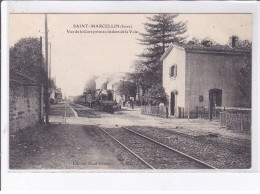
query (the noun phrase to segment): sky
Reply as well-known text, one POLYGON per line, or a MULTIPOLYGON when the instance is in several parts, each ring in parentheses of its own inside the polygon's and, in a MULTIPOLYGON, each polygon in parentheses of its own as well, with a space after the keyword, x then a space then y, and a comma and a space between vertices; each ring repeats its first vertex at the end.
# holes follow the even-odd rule
MULTIPOLYGON (((82 93, 86 82, 89 77, 94 74, 100 76, 107 74, 114 76, 120 72, 126 72, 131 71, 132 64, 137 59, 137 55, 141 53, 144 47, 137 41, 142 37, 138 34, 144 32, 144 27, 143 23, 147 22, 146 17, 152 15, 144 14, 48 14, 48 19, 49 41, 51 44, 51 76, 56 78, 57 85, 61 88, 63 93, 67 96, 74 96, 82 93), (121 33, 85 33, 92 30, 100 30, 104 31, 113 30, 120 31, 121 33), (123 28, 110 28, 116 25, 123 25, 123 28), (82 33, 75 33, 76 30, 82 30, 82 33), (123 34, 121 30, 129 32, 123 34)), ((187 32, 188 40, 194 37, 201 39, 208 37, 221 44, 227 44, 230 36, 237 35, 240 39, 252 41, 252 14, 180 14, 177 18, 178 21, 187 22, 187 32)), ((44 37, 44 22, 45 18, 44 14, 10 14, 9 42, 11 47, 22 38, 29 37, 44 37)))

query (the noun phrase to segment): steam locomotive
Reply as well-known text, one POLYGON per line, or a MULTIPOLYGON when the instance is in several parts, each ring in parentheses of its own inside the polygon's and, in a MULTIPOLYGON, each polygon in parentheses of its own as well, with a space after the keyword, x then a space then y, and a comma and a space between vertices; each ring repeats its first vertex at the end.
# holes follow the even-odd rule
POLYGON ((114 111, 120 108, 120 106, 116 101, 114 98, 114 92, 113 90, 97 89, 99 90, 91 91, 87 92, 82 95, 77 97, 75 101, 78 103, 86 105, 92 108, 96 109, 100 111, 106 111, 104 112, 114 113, 114 111))

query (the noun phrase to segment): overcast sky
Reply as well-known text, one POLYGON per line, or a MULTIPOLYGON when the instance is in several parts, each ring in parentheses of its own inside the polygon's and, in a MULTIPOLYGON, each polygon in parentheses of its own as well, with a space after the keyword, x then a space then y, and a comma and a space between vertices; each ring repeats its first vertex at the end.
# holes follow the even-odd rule
MULTIPOLYGON (((52 77, 56 77, 58 87, 61 87, 66 96, 82 94, 85 83, 89 76, 93 74, 98 75, 129 71, 134 60, 137 59, 136 55, 142 53, 143 47, 139 45, 137 40, 141 36, 137 33, 115 33, 111 34, 105 33, 94 34, 84 33, 68 33, 68 30, 75 30, 72 25, 87 24, 110 24, 108 25, 122 24, 126 26, 132 26, 131 30, 135 30, 139 32, 144 32, 143 23, 147 21, 145 14, 70 14, 48 14, 49 43, 51 41, 52 52, 51 57, 52 77)), ((180 14, 177 20, 187 21, 187 30, 188 39, 195 37, 202 39, 206 37, 210 37, 220 44, 226 44, 230 35, 237 35, 241 39, 252 40, 252 19, 250 14, 180 14)), ((10 46, 12 46, 20 39, 26 37, 37 37, 44 36, 44 14, 10 14, 10 46)), ((130 30, 126 28, 122 29, 104 28, 104 30, 130 30)), ((89 28, 81 28, 77 30, 93 30, 89 28)))

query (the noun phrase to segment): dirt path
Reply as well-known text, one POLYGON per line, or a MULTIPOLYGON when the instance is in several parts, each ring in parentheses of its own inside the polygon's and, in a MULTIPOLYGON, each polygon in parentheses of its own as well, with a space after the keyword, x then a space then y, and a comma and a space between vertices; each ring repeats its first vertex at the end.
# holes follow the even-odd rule
POLYGON ((10 137, 10 169, 121 169, 144 168, 144 166, 140 165, 134 157, 130 155, 126 155, 125 150, 121 148, 108 138, 94 127, 90 125, 55 124, 47 127, 40 127, 27 129, 14 134, 10 137))

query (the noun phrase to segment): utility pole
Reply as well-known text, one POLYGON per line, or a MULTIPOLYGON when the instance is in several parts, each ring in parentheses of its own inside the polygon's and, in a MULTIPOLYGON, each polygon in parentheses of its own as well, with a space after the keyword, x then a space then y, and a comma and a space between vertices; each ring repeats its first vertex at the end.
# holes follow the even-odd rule
POLYGON ((51 80, 51 42, 50 44, 50 55, 49 68, 49 77, 51 80))
POLYGON ((40 115, 39 113, 40 119, 40 123, 43 124, 44 122, 44 113, 43 109, 44 95, 44 87, 43 82, 45 78, 44 70, 44 65, 43 61, 44 61, 42 54, 42 37, 40 37, 40 65, 41 63, 40 73, 41 77, 40 78, 40 115), (43 75, 44 77, 42 77, 43 75))
POLYGON ((45 14, 45 57, 46 55, 45 64, 46 62, 45 67, 45 72, 46 70, 45 75, 45 110, 46 120, 46 124, 49 124, 49 104, 48 87, 48 81, 49 83, 48 76, 48 33, 47 18, 47 14, 45 14))

